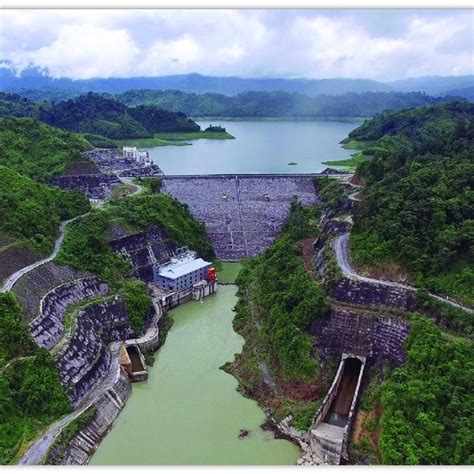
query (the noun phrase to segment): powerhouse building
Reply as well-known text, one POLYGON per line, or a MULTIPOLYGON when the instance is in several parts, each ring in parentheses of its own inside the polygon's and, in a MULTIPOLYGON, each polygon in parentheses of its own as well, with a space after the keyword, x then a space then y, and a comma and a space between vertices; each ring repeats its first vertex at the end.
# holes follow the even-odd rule
POLYGON ((209 280, 209 275, 214 273, 211 270, 211 262, 206 261, 201 258, 197 258, 196 252, 186 249, 181 249, 181 251, 168 262, 164 264, 154 267, 154 282, 157 286, 167 290, 178 291, 192 286, 200 282, 209 280))

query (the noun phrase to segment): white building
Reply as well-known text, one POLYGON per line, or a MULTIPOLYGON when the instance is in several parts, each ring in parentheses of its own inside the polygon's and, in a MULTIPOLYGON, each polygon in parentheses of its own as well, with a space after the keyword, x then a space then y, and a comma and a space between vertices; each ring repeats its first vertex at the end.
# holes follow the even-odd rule
POLYGON ((154 280, 155 284, 163 289, 177 291, 191 287, 201 281, 208 279, 208 271, 212 264, 200 258, 196 258, 196 252, 183 248, 177 256, 173 257, 168 263, 154 267, 154 280))
POLYGON ((137 147, 135 147, 123 146, 123 156, 126 158, 132 158, 137 159, 138 155, 138 152, 137 147))
POLYGON ((143 150, 138 150, 137 147, 123 146, 123 158, 130 158, 134 159, 137 163, 141 163, 145 166, 151 166, 152 162, 147 151, 143 150))

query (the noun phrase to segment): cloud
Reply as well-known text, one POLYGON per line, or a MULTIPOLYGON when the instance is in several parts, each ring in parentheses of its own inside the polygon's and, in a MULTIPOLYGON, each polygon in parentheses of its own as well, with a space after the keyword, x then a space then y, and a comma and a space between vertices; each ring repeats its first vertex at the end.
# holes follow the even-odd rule
POLYGON ((2 10, 0 14, 0 21, 10 27, 0 30, 0 60, 10 60, 18 72, 30 65, 47 69, 52 76, 79 79, 98 77, 122 77, 196 72, 204 74, 222 75, 325 78, 332 77, 362 77, 382 80, 429 74, 473 74, 473 10, 200 10, 2 10))

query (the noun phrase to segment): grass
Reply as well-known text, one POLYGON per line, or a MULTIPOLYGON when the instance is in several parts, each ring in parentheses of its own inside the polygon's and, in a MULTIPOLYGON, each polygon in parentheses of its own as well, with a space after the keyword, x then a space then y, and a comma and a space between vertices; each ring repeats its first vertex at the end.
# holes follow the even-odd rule
POLYGON ((195 132, 171 132, 159 133, 154 135, 155 138, 162 139, 168 141, 190 140, 199 139, 235 139, 232 135, 227 132, 201 131, 195 132))
POLYGON ((355 150, 363 150, 367 148, 370 144, 375 143, 371 141, 361 141, 353 139, 350 139, 346 141, 341 142, 343 143, 343 147, 344 149, 355 150))
POLYGON ((370 159, 369 157, 364 155, 360 152, 352 154, 350 158, 341 160, 330 160, 322 162, 322 164, 330 166, 346 167, 344 168, 353 172, 359 164, 370 159))
POLYGON ((180 146, 191 145, 183 141, 177 142, 179 141, 171 141, 160 138, 156 137, 150 138, 127 139, 125 140, 116 140, 116 143, 120 146, 118 147, 125 146, 134 146, 148 148, 164 146, 180 146))

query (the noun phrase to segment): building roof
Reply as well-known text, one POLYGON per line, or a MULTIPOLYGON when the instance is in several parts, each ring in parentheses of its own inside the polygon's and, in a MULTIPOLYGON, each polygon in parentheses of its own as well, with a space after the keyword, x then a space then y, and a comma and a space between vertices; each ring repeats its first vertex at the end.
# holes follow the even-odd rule
POLYGON ((158 270, 159 275, 170 279, 175 279, 199 269, 203 268, 212 264, 200 258, 196 259, 179 261, 175 263, 171 263, 166 265, 162 267, 158 270))

